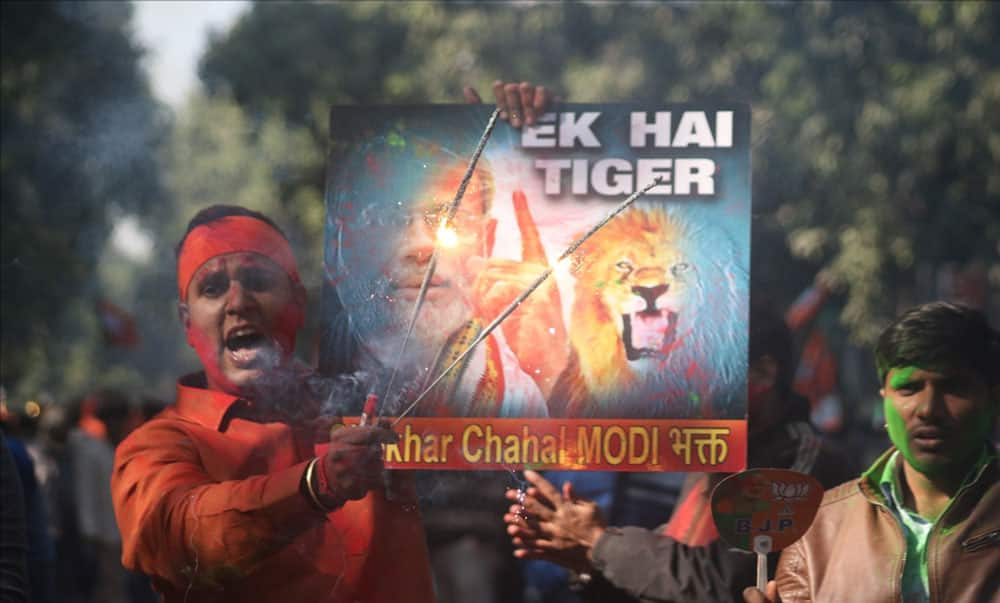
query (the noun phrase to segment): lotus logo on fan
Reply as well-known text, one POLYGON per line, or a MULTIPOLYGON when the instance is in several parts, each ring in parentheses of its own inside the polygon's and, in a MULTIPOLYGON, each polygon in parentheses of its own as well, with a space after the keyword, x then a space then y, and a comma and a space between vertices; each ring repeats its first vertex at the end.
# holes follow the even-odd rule
POLYGON ((809 491, 809 483, 788 483, 772 482, 772 489, 773 499, 777 501, 796 501, 805 499, 809 491))

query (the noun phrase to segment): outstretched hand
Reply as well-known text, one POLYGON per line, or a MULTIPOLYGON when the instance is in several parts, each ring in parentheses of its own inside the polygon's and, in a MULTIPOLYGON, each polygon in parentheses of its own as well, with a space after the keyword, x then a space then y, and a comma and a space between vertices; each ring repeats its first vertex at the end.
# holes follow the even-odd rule
MULTIPOLYGON (((537 117, 546 110, 551 100, 548 90, 543 86, 536 86, 526 81, 519 83, 505 82, 501 80, 496 80, 492 87, 497 107, 500 111, 500 119, 508 120, 512 127, 519 128, 523 125, 533 126, 537 117)), ((474 88, 467 86, 463 91, 466 102, 473 104, 481 103, 482 99, 474 88)))
POLYGON ((594 546, 604 531, 605 523, 597 505, 592 501, 576 496, 568 482, 564 484, 561 492, 536 472, 528 470, 523 475, 533 485, 522 495, 518 490, 508 490, 505 497, 515 502, 504 516, 508 532, 515 547, 514 556, 523 559, 541 559, 553 562, 580 572, 588 571, 592 564, 591 554, 594 546))
MULTIPOLYGON (((559 376, 569 361, 569 342, 563 318, 560 294, 554 276, 550 277, 514 311, 501 325, 506 342, 518 360, 520 368, 536 382, 544 398, 548 398, 559 376)), ((477 315, 487 323, 493 320, 539 277, 549 266, 537 227, 529 211, 527 197, 518 189, 512 196, 513 208, 521 240, 521 260, 474 257, 467 261, 466 270, 474 277, 470 302, 477 315)))

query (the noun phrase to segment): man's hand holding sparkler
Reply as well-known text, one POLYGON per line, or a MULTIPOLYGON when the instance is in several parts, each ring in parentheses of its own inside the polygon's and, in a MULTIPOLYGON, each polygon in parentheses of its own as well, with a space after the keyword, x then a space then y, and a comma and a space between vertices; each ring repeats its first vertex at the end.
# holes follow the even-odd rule
POLYGON ((589 572, 592 568, 592 549, 605 530, 605 522, 596 503, 575 496, 569 483, 564 484, 561 492, 536 472, 526 470, 524 476, 533 486, 524 491, 507 490, 506 497, 515 503, 503 517, 515 548, 514 555, 521 559, 540 559, 553 562, 578 572, 589 572))
POLYGON ((385 425, 373 426, 359 426, 334 430, 331 435, 329 448, 307 471, 306 479, 310 492, 321 506, 331 510, 339 507, 349 500, 360 500, 370 491, 382 488, 384 467, 382 445, 397 442, 397 436, 385 425))
MULTIPOLYGON (((531 296, 526 299, 501 325, 507 344, 518 360, 521 369, 533 378, 546 400, 570 357, 568 337, 563 319, 560 295, 555 279, 549 279, 531 296)), ((496 258, 473 257, 467 261, 466 268, 470 275, 474 275, 470 304, 481 319, 488 323, 498 316, 505 308, 549 267, 546 254, 523 192, 518 190, 513 193, 513 207, 521 239, 522 254, 521 261, 496 258)))
MULTIPOLYGON (((537 86, 525 81, 520 83, 506 82, 497 79, 492 86, 497 108, 500 110, 500 119, 508 121, 512 127, 519 128, 523 125, 533 126, 537 118, 546 110, 551 100, 549 93, 544 86, 537 86)), ((474 88, 466 86, 463 92, 466 101, 471 104, 477 104, 481 102, 481 97, 474 88)))

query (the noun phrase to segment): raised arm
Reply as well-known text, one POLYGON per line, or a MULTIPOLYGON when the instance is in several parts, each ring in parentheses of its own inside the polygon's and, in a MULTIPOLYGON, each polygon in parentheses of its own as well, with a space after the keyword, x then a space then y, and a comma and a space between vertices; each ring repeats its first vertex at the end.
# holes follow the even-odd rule
POLYGON ((586 598, 597 601, 614 599, 611 590, 620 590, 641 601, 657 602, 699 600, 729 600, 752 578, 753 559, 749 554, 732 551, 719 540, 705 546, 689 546, 659 532, 634 527, 605 528, 594 503, 575 495, 567 484, 561 492, 535 472, 525 470, 525 477, 532 485, 522 498, 517 491, 508 491, 507 498, 516 502, 505 517, 517 557, 547 560, 593 577, 584 590, 586 598))

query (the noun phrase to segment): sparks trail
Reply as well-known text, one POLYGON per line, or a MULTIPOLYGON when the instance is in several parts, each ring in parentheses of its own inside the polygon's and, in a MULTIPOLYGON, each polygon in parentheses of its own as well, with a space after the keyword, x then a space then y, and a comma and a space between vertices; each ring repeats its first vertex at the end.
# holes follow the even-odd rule
POLYGON ((526 520, 527 516, 524 504, 527 492, 528 482, 518 476, 514 470, 508 469, 516 483, 517 487, 517 503, 519 508, 515 515, 522 520, 526 520))
MULTIPOLYGON (((392 371, 385 390, 382 399, 388 401, 394 382, 420 311, 425 300, 427 291, 435 271, 438 252, 438 241, 435 237, 432 253, 414 305, 413 311, 395 361, 392 366, 392 371)), ((500 113, 499 108, 494 110, 478 143, 472 155, 467 169, 452 201, 448 207, 446 216, 441 225, 451 224, 453 219, 484 148, 493 131, 500 113)), ((383 405, 379 405, 377 416, 381 418, 383 405)))
POLYGON ((404 409, 392 424, 394 426, 415 408, 451 370, 462 362, 472 351, 481 342, 529 296, 553 273, 557 265, 575 252, 583 243, 615 217, 630 206, 652 188, 662 183, 663 178, 657 178, 652 182, 631 195, 605 217, 575 241, 563 252, 552 266, 548 268, 506 307, 490 324, 486 326, 461 354, 430 383, 419 396, 404 409))

